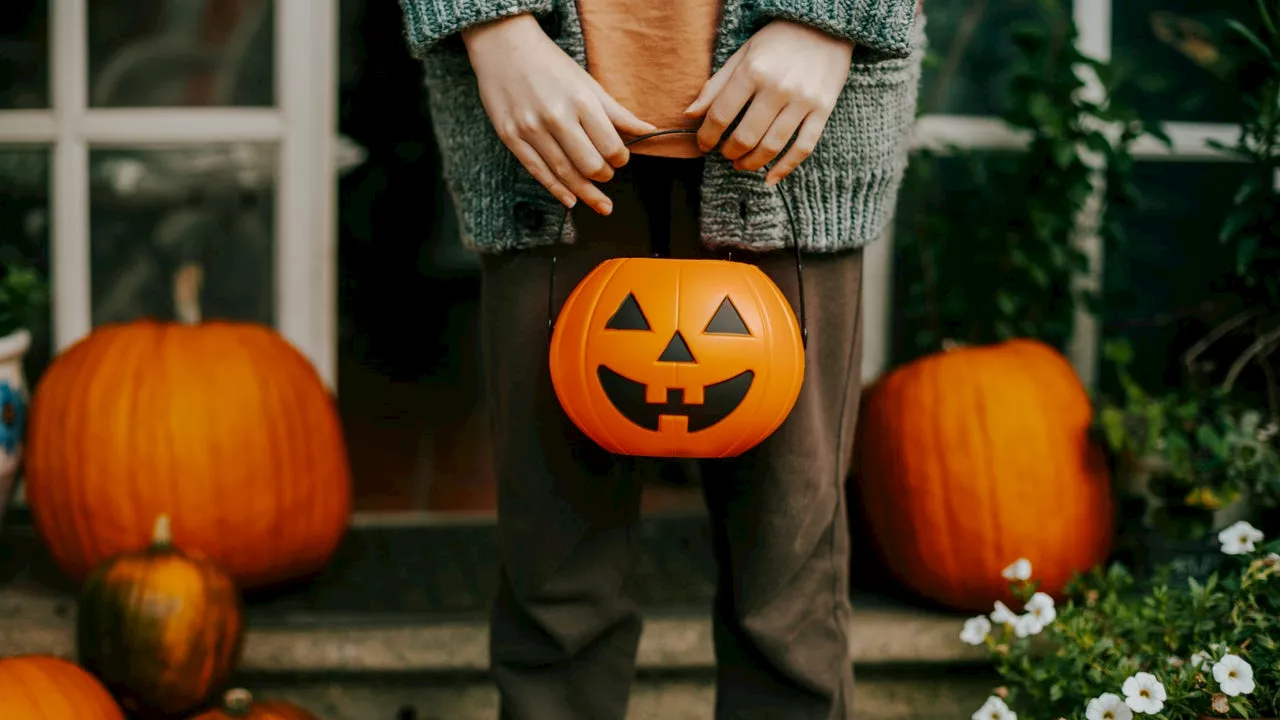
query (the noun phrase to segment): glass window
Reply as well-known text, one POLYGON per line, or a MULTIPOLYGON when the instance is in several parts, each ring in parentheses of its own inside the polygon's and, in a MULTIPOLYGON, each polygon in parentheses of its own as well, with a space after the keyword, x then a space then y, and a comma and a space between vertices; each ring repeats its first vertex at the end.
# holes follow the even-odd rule
MULTIPOLYGON (((0 229, 0 267, 15 262, 28 264, 43 273, 46 279, 50 279, 50 217, 49 208, 50 152, 48 148, 0 146, 0 229)), ((33 341, 25 362, 28 384, 33 387, 50 360, 52 343, 51 321, 47 305, 29 328, 33 341)))
MULTIPOLYGON (((997 115, 1004 106, 1008 83, 1017 53, 1011 38, 1010 28, 1021 22, 1042 21, 1046 14, 1039 8, 1042 0, 925 0, 924 9, 927 17, 926 32, 929 39, 929 57, 923 74, 920 101, 921 111, 932 114, 997 115)), ((1072 0, 1063 0, 1062 7, 1066 17, 1070 17, 1072 0)))
POLYGON ((274 105, 274 2, 270 0, 95 0, 89 3, 88 47, 91 107, 227 106, 254 107, 274 105))
POLYGON ((273 145, 232 144, 170 149, 100 149, 91 151, 91 264, 93 325, 150 316, 163 320, 186 318, 179 310, 197 302, 201 317, 246 320, 272 324, 274 315, 274 193, 277 153, 273 145))
POLYGON ((1216 239, 1236 191, 1244 179, 1245 166, 1233 163, 1164 161, 1137 163, 1133 179, 1143 198, 1137 208, 1120 215, 1126 238, 1122 246, 1109 249, 1103 270, 1104 335, 1129 338, 1136 355, 1130 371, 1148 388, 1180 386, 1182 353, 1218 322, 1238 311, 1227 297, 1214 295, 1213 284, 1230 271, 1235 257, 1216 239))
POLYGON ((1236 92, 1227 84, 1219 81, 1210 70, 1217 60, 1217 53, 1213 46, 1224 29, 1226 19, 1240 15, 1232 5, 1214 0, 1126 0, 1113 3, 1113 56, 1116 66, 1129 77, 1118 96, 1146 117, 1168 121, 1203 122, 1229 122, 1236 118, 1236 92))
POLYGON ((37 109, 49 107, 50 89, 50 44, 48 0, 5 0, 4 9, 0 14, 0 110, 15 109, 37 109))

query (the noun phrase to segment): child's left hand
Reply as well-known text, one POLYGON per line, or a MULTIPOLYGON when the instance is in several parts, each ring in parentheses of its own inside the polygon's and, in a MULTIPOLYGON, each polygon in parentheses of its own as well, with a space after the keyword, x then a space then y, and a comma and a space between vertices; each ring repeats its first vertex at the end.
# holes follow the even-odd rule
POLYGON ((847 79, 852 59, 853 43, 800 23, 777 19, 761 29, 710 78, 685 114, 694 117, 706 115, 698 133, 699 147, 708 152, 718 144, 729 124, 751 103, 744 117, 720 149, 741 170, 757 170, 772 161, 795 135, 795 142, 766 175, 766 184, 775 185, 812 153, 847 79))

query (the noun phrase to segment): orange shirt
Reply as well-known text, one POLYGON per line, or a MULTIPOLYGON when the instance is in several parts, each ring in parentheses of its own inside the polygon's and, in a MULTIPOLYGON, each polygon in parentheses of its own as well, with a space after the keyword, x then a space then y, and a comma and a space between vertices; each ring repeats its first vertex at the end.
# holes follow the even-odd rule
MULTIPOLYGON (((578 0, 585 40, 588 71, 613 98, 642 119, 662 129, 697 128, 700 121, 686 119, 682 113, 694 100, 711 74, 713 49, 720 18, 721 0, 578 0)), ((701 155, 694 136, 679 134, 646 140, 631 146, 632 153, 675 157, 695 157, 701 155)))
MULTIPOLYGON (((701 121, 687 119, 682 113, 694 100, 711 74, 713 49, 720 19, 721 0, 577 0, 585 41, 588 71, 613 98, 642 119, 662 129, 696 128, 701 121)), ((643 141, 631 147, 632 153, 673 157, 695 157, 702 154, 693 135, 670 135, 643 141)), ((916 13, 921 10, 922 0, 917 0, 916 13)))

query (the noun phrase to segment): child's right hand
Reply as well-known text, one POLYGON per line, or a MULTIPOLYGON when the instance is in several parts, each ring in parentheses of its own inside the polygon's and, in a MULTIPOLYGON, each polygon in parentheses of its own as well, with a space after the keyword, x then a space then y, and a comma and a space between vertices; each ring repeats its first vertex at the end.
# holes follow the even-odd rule
POLYGON ((610 214, 613 202, 591 181, 605 182, 613 177, 614 169, 624 165, 630 156, 618 130, 636 136, 657 130, 617 103, 595 80, 549 38, 531 15, 521 14, 468 29, 461 34, 477 77, 483 106, 500 138, 532 175, 567 207, 573 207, 579 197, 600 214, 610 214))

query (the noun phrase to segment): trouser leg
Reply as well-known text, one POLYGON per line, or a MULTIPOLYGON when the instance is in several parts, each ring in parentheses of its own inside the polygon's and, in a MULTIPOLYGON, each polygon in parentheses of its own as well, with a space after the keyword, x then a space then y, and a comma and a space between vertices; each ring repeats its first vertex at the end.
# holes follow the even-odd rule
MULTIPOLYGON (((717 719, 826 720, 851 718, 853 676, 848 636, 852 612, 849 600, 849 534, 845 490, 860 393, 861 339, 861 250, 834 254, 805 254, 803 276, 808 332, 805 380, 792 414, 769 439, 738 458, 702 462, 700 472, 711 521, 719 574, 713 619, 717 662, 717 719)), ((799 291, 794 255, 789 251, 761 255, 735 254, 733 259, 757 264, 796 305, 799 291)), ((673 224, 696 224, 696 201, 673 209, 673 224)), ((696 248, 684 250, 692 255, 705 252, 696 248)))
POLYGON ((561 410, 551 385, 548 367, 548 289, 555 312, 573 288, 596 264, 610 257, 648 254, 647 223, 631 185, 621 183, 608 187, 616 208, 612 218, 597 218, 586 209, 575 213, 579 240, 574 244, 484 257, 481 319, 498 491, 498 526, 502 573, 491 617, 491 666, 504 720, 621 720, 625 717, 641 626, 638 610, 624 592, 640 501, 642 460, 611 456, 581 434, 561 410), (553 251, 555 255, 554 285, 550 285, 553 251))

